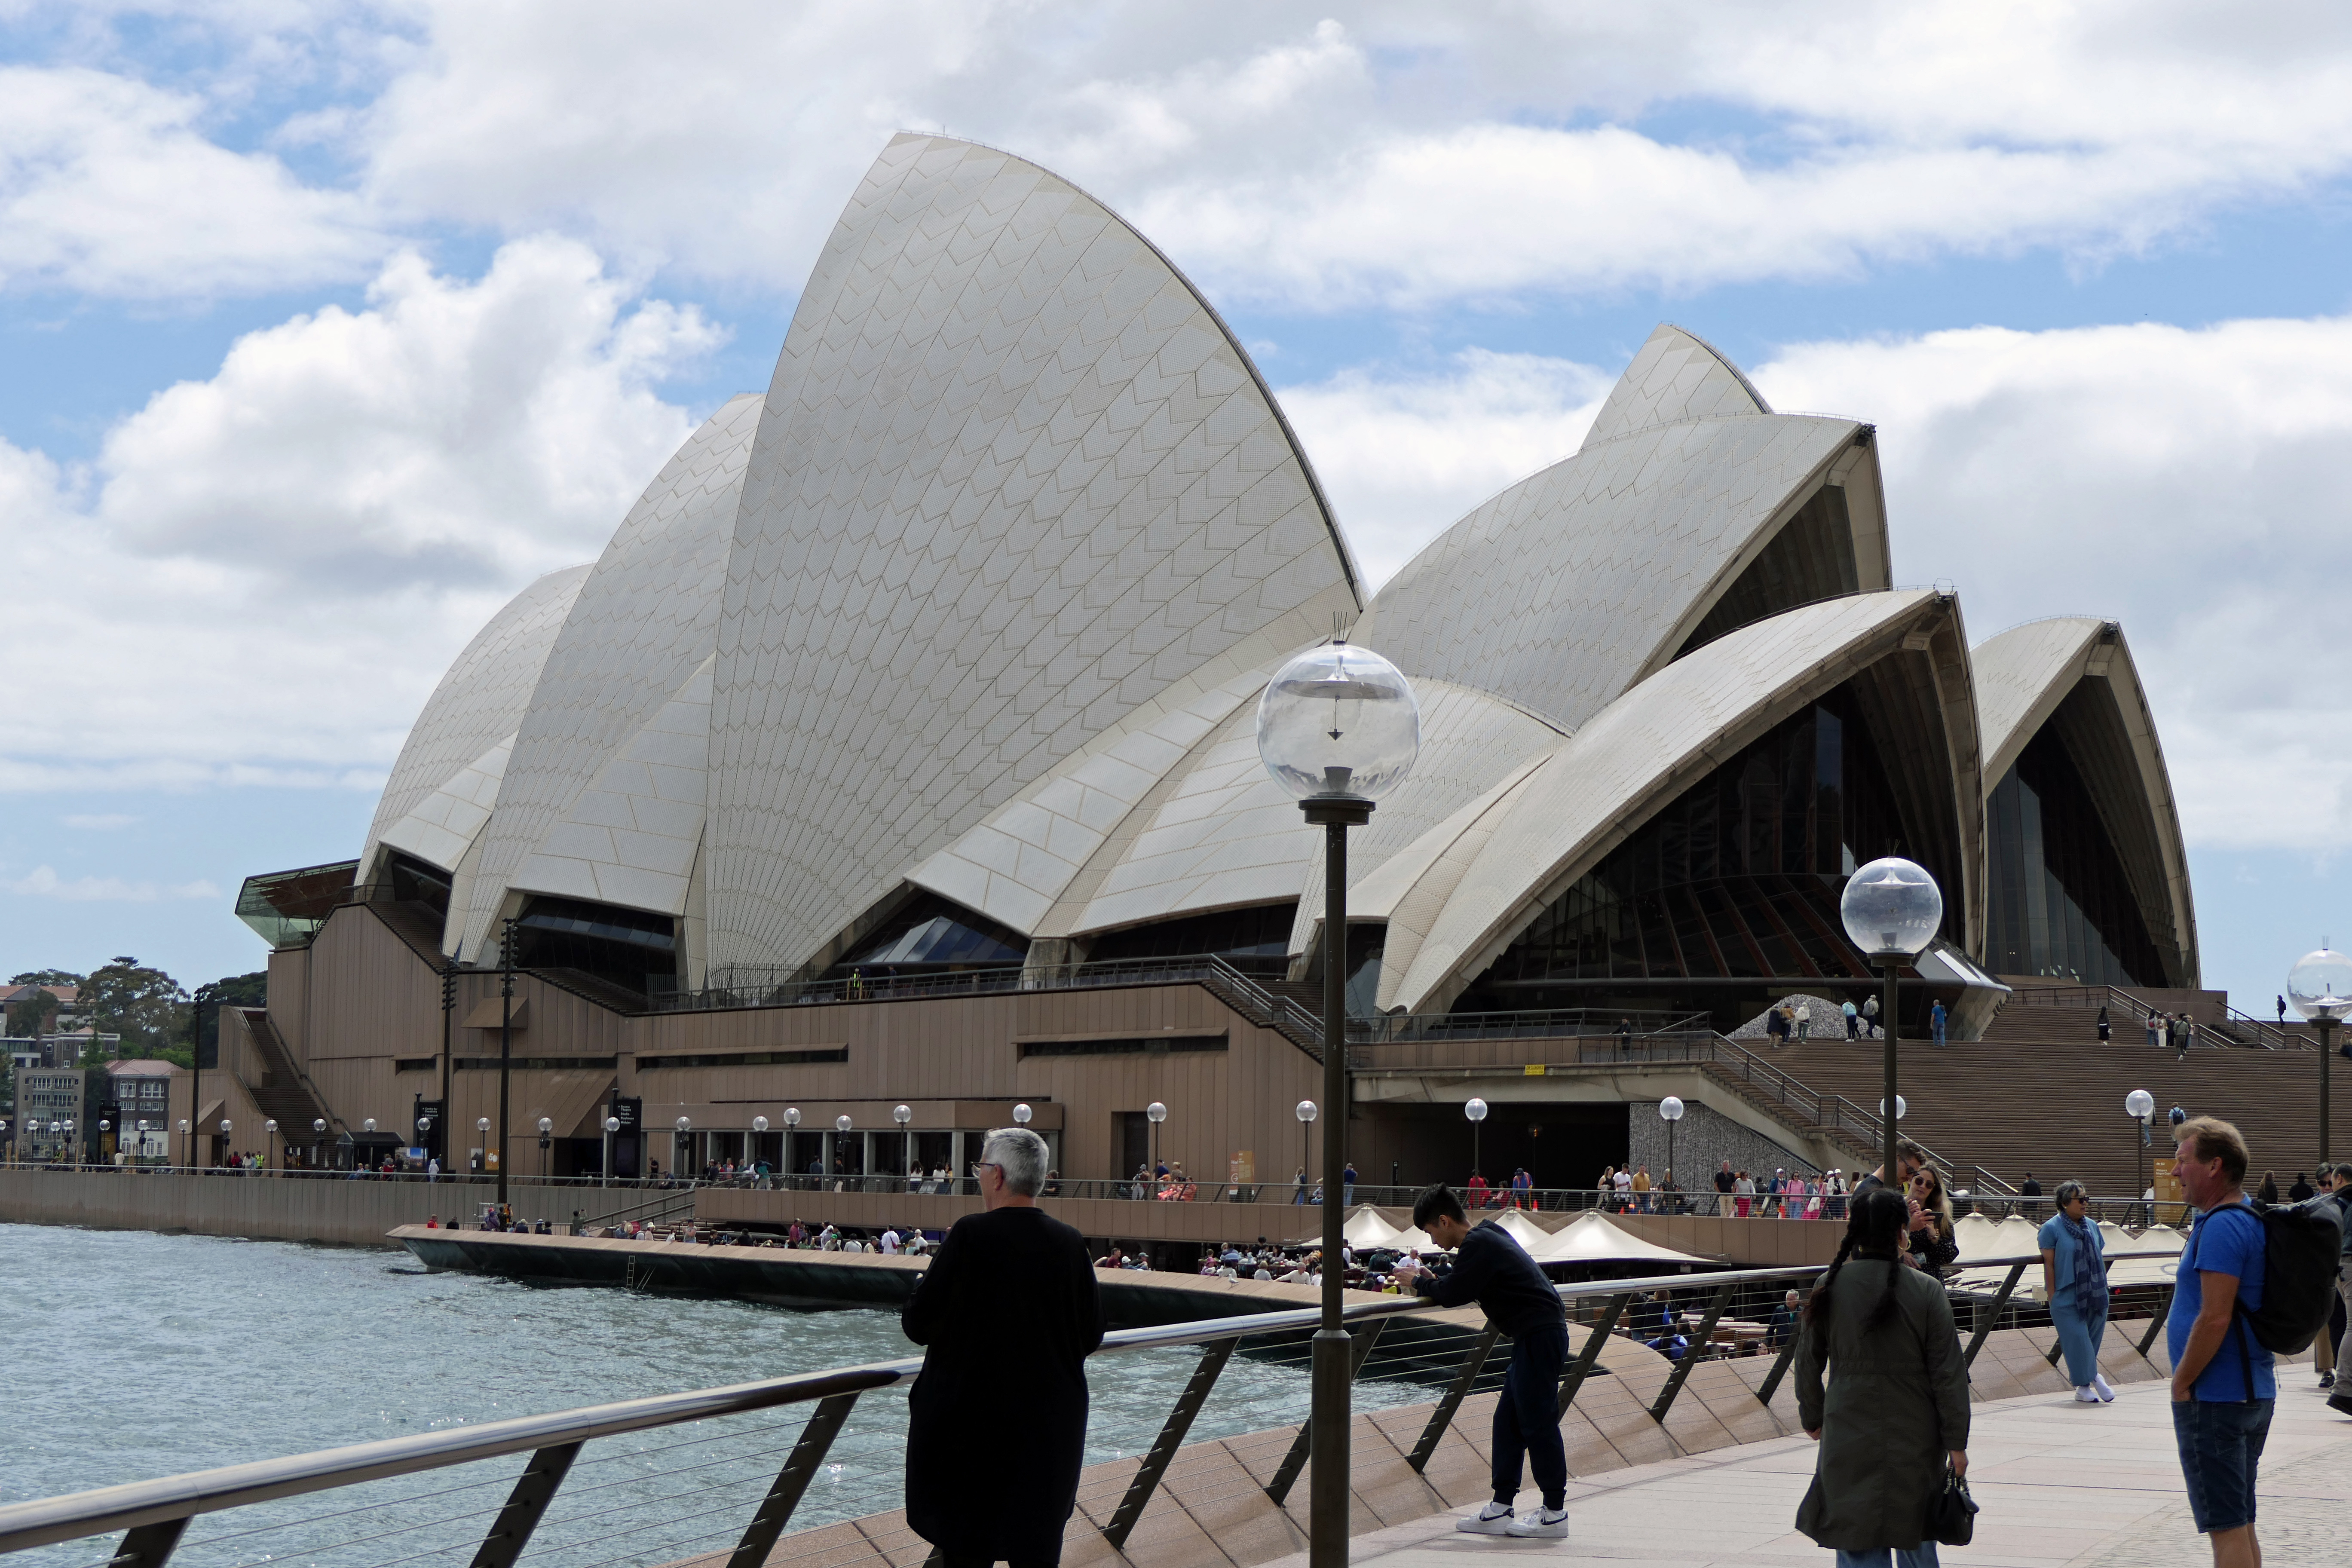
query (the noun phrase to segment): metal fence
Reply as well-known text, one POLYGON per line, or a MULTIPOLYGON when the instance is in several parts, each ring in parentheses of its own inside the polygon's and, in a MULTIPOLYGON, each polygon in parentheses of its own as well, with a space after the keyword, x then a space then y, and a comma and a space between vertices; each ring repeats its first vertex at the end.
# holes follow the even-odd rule
MULTIPOLYGON (((728 1552, 729 1568, 761 1568, 793 1521, 864 1395, 910 1383, 921 1365, 913 1358, 455 1428, 0 1507, 0 1556, 71 1542, 89 1547, 66 1557, 79 1568, 160 1568, 176 1556, 241 1568, 284 1560, 394 1565, 466 1559, 476 1568, 509 1568, 526 1560, 552 1568, 604 1568, 728 1552), (767 1417, 797 1405, 810 1407, 794 1433, 767 1417), (323 1510, 289 1510, 287 1500, 327 1497, 323 1510), (431 1482, 388 1489, 383 1483, 417 1476, 431 1482), (217 1515, 220 1527, 191 1535, 196 1521, 217 1515), (527 1455, 519 1471, 492 1462, 527 1455), (644 1434, 678 1434, 649 1447, 644 1434)), ((1591 1329, 1558 1390, 1562 1416, 1601 1367, 1601 1352, 1613 1336, 1655 1341, 1675 1359, 1646 1411, 1662 1425, 1697 1363, 1711 1351, 1761 1352, 1766 1303, 1820 1272, 1811 1267, 1622 1280, 1559 1288, 1570 1314, 1591 1329)), ((1076 1523, 1104 1518, 1099 1532, 1114 1550, 1122 1548, 1235 1354, 1293 1360, 1320 1315, 1308 1309, 1112 1332, 1102 1354, 1196 1346, 1201 1351, 1133 1475, 1090 1484, 1076 1523)), ((1468 1395, 1496 1384, 1499 1332, 1402 1320, 1428 1306, 1402 1298, 1349 1306, 1354 1376, 1410 1382, 1439 1392, 1408 1458, 1422 1470, 1468 1395)), ((1249 1440, 1280 1456, 1260 1489, 1279 1507, 1311 1458, 1302 1378, 1289 1395, 1298 1430, 1264 1430, 1249 1440)), ((2012 1266, 2006 1284, 1990 1301, 1967 1297, 1970 1363, 2010 1306, 2015 1285, 2039 1255, 1981 1261, 2012 1266)), ((1797 1338, 1786 1332, 1755 1395, 1769 1405, 1788 1371, 1797 1338)), ((886 1552, 913 1545, 912 1536, 873 1542, 886 1552)), ((2151 1342, 2164 1313, 2158 1309, 2141 1345, 2151 1342)))

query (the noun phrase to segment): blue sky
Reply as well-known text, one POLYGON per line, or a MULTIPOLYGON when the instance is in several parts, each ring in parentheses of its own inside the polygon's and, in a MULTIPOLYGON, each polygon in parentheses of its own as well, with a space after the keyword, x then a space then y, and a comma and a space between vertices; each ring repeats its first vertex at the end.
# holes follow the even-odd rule
POLYGON ((262 949, 227 912, 243 874, 349 857, 407 724, 457 647, 531 575, 589 558, 664 457, 725 395, 765 385, 802 279, 856 177, 895 127, 947 128, 1060 169, 1149 232, 1220 306, 1278 389, 1376 579, 1489 492, 1573 448, 1601 390, 1659 320, 1680 321, 1737 358, 1779 405, 1847 413, 1879 425, 1898 580, 1958 584, 1973 636, 2069 611, 2121 619, 2157 710, 2191 851, 2207 978, 2261 1012, 2294 954, 2352 926, 2337 843, 2352 826, 2345 661, 2323 588, 2344 575, 2352 437, 2352 32, 2329 8, 1789 5, 1195 6, 909 5, 887 24, 851 9, 712 4, 662 17, 621 5, 302 5, 0 6, 0 523, 19 576, 8 643, 18 718, 0 745, 0 966, 81 968, 131 952, 194 982, 257 966, 262 949))

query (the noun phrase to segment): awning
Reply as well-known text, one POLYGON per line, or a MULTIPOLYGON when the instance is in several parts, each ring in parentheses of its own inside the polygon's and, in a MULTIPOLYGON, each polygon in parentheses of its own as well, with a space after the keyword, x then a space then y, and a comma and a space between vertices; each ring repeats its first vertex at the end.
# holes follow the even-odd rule
POLYGON ((1601 1214, 1588 1211, 1547 1237, 1543 1249, 1528 1248, 1539 1263, 1600 1264, 1604 1263, 1685 1264, 1716 1265, 1717 1261, 1652 1243, 1614 1224, 1601 1214))

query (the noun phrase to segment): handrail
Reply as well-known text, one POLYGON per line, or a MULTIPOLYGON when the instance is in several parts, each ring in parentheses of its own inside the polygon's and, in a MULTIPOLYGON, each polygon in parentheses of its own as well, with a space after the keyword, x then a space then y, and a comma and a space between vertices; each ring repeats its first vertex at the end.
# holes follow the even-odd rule
MULTIPOLYGON (((92 1535, 184 1521, 200 1514, 603 1437, 885 1388, 912 1380, 921 1369, 922 1358, 906 1358, 425 1433, 100 1489, 0 1507, 0 1555, 92 1535)), ((1320 1308, 1306 1308, 1113 1331, 1104 1337, 1102 1352, 1166 1348, 1310 1330, 1321 1323, 1320 1308)), ((1705 1286, 1718 1289, 1821 1273, 1819 1265, 1658 1276, 1555 1287, 1562 1301, 1705 1286)), ((1344 1306, 1342 1321, 1354 1325, 1433 1309, 1418 1296, 1344 1306)), ((2039 1262, 2038 1254, 1969 1260, 1969 1268, 2039 1262)), ((2110 1254, 2108 1258, 2178 1256, 2177 1252, 2110 1254)))

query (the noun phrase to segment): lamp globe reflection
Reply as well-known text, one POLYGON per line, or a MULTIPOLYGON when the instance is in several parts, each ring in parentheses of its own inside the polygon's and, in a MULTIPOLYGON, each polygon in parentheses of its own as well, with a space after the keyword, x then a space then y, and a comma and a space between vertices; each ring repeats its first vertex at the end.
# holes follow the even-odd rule
POLYGON ((1336 797, 1377 800, 1406 777, 1418 755, 1421 728, 1420 708, 1408 680, 1391 663, 1370 650, 1337 640, 1304 652, 1286 664, 1266 686, 1256 712, 1256 737, 1262 762, 1274 779, 1297 798, 1336 797))
POLYGON ((1840 900, 1841 920, 1849 937, 1863 952, 1881 961, 1892 957, 1915 957, 1927 947, 1940 927, 1944 904, 1937 883, 1925 868, 1907 859, 1891 857, 1871 861, 1851 875, 1840 900))
POLYGON ((2343 1020, 2352 1010, 2352 959, 2324 945, 2297 961, 2290 972, 2285 990, 2289 1005, 2304 1018, 2312 1022, 2343 1020))
POLYGON ((2142 1121, 2147 1121, 2153 1115, 2154 1104, 2152 1094, 2143 1089, 2136 1089, 2126 1094, 2126 1108, 2128 1115, 2142 1121))

